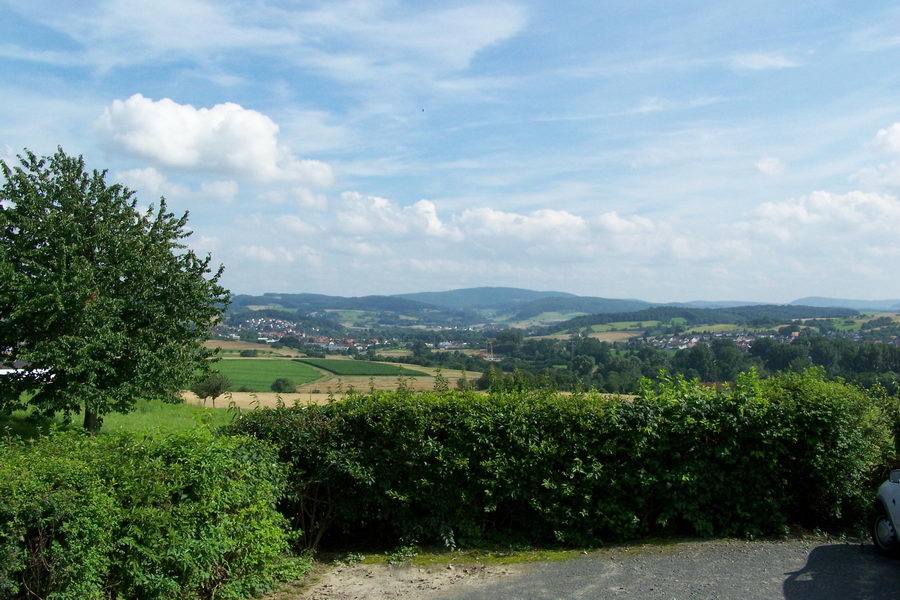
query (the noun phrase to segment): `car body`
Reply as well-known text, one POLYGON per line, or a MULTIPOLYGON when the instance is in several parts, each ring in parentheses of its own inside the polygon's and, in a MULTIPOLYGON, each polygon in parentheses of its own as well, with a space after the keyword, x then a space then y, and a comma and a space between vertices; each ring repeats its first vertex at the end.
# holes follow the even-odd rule
POLYGON ((883 483, 879 488, 872 517, 870 521, 870 531, 873 542, 878 550, 883 553, 895 556, 900 555, 900 515, 900 469, 893 469, 890 474, 889 480, 883 483))

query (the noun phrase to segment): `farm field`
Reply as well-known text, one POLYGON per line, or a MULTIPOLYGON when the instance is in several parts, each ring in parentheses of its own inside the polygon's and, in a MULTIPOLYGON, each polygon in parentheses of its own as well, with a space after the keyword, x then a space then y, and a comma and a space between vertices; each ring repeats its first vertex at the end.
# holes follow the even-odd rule
POLYGON ((307 383, 312 382, 322 377, 321 373, 307 364, 294 360, 277 360, 262 358, 260 359, 226 359, 215 364, 214 368, 221 373, 231 381, 230 391, 236 391, 242 388, 254 392, 268 392, 272 383, 278 378, 288 378, 298 386, 307 383))
POLYGON ((422 371, 412 369, 393 363, 379 363, 367 361, 332 359, 314 359, 304 358, 297 361, 331 372, 336 375, 345 376, 396 376, 400 375, 417 377, 422 376, 426 377, 431 376, 422 371))
POLYGON ((284 347, 278 349, 274 349, 270 346, 266 344, 241 341, 223 340, 209 340, 203 343, 204 347, 215 349, 219 348, 219 355, 225 357, 230 357, 239 356, 240 351, 245 350, 256 350, 259 356, 286 357, 291 357, 300 356, 301 354, 292 348, 284 347))
POLYGON ((507 323, 510 327, 521 328, 525 328, 535 326, 545 326, 560 322, 566 321, 575 317, 587 315, 589 313, 579 312, 564 313, 558 312, 544 312, 529 318, 518 321, 508 321, 507 323))

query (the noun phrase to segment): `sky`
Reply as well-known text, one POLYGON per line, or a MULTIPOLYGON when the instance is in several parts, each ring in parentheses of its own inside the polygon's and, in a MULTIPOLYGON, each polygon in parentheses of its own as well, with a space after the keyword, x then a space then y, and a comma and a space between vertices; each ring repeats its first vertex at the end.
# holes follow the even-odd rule
POLYGON ((698 1, 589 0, 479 2, 375 0, 283 1, 0 0, 0 159, 12 164, 23 149, 50 155, 59 146, 136 191, 142 207, 157 204, 162 195, 175 212, 189 211, 190 247, 226 266, 223 283, 235 293, 310 292, 350 296, 502 285, 651 301, 730 300, 785 302, 804 296, 880 299, 900 297, 900 7, 892 1, 698 1))

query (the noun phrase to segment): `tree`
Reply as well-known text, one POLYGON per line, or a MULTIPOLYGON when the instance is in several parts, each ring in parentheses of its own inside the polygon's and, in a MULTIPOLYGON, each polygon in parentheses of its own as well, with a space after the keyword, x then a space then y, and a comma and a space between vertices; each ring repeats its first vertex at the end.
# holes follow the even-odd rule
POLYGON ((161 197, 159 206, 139 213, 134 192, 118 184, 106 184, 106 172, 86 172, 83 157, 69 157, 60 149, 52 156, 40 158, 26 150, 15 169, 0 161, 5 182, 0 193, 0 350, 8 361, 24 361, 29 367, 0 381, 0 411, 29 405, 42 414, 84 412, 84 427, 96 434, 106 413, 131 411, 137 398, 169 398, 210 370, 207 360, 213 353, 200 344, 223 311, 230 294, 218 284, 223 269, 210 270, 211 257, 200 258, 183 244, 188 214, 176 218, 161 197))
POLYGON ((231 385, 230 380, 219 372, 215 372, 195 384, 189 389, 203 401, 204 407, 207 399, 211 399, 213 407, 215 407, 215 401, 220 395, 224 394, 231 385))
POLYGON ((293 381, 287 378, 278 378, 271 384, 270 388, 273 392, 280 393, 292 393, 296 392, 296 386, 293 381))

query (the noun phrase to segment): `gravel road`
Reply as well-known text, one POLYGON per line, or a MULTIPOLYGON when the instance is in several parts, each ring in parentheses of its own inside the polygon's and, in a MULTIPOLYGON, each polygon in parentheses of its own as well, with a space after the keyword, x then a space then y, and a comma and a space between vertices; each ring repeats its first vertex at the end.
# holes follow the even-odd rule
POLYGON ((669 545, 645 545, 597 551, 571 561, 524 565, 514 574, 450 587, 427 597, 444 600, 537 600, 541 599, 692 600, 732 599, 737 600, 896 600, 900 599, 900 562, 878 555, 871 544, 809 539, 782 541, 752 541, 722 540, 681 542, 669 545))

